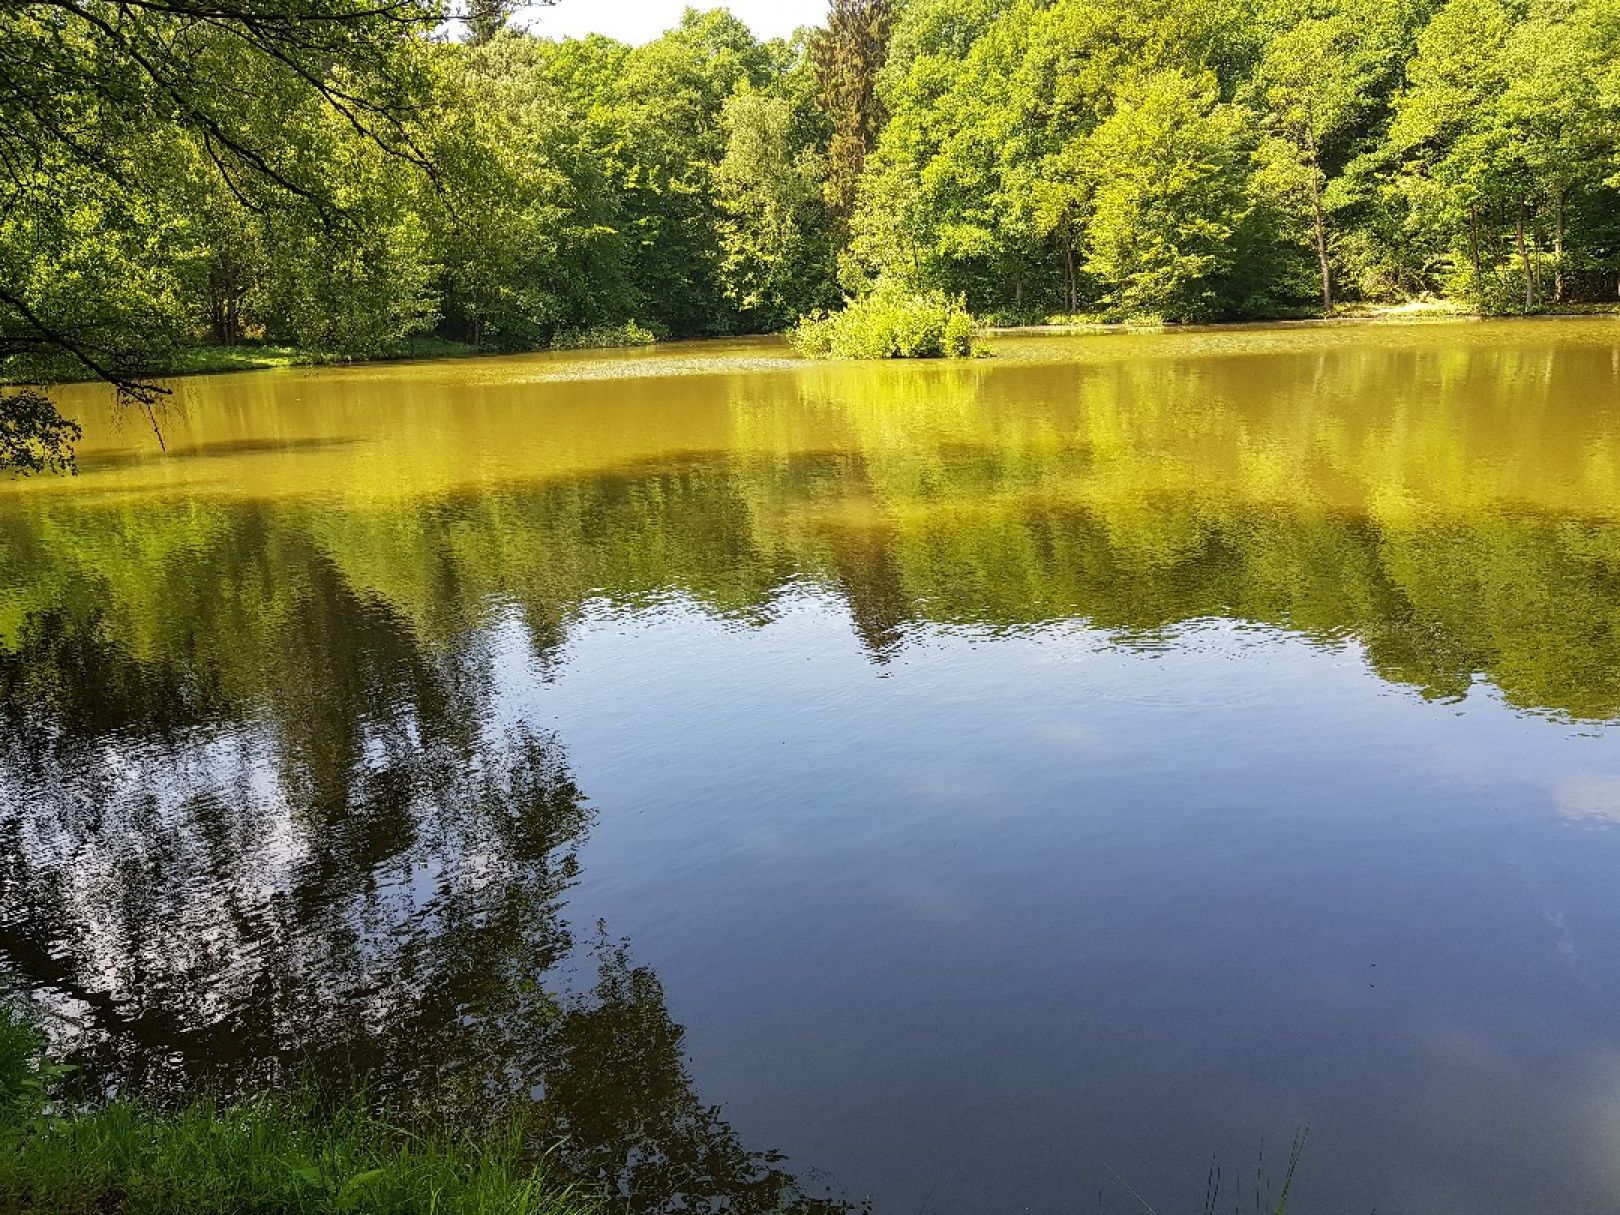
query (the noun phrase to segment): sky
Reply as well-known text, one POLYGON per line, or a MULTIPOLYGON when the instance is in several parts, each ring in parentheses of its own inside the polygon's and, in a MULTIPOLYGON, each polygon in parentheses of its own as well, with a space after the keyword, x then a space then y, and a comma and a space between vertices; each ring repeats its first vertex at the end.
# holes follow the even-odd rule
POLYGON ((751 27, 757 37, 766 38, 789 35, 800 25, 819 24, 827 12, 827 0, 560 0, 552 7, 526 7, 519 18, 524 25, 543 35, 562 37, 601 33, 632 43, 647 42, 678 23, 685 7, 725 7, 751 27))

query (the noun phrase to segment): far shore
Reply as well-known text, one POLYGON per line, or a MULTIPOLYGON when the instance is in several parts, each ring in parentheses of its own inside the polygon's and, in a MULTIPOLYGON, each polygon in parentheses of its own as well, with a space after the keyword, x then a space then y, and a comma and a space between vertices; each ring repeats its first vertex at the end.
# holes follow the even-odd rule
MULTIPOLYGON (((1552 308, 1533 313, 1499 315, 1476 312, 1444 300, 1424 300, 1395 305, 1347 305, 1330 316, 1282 316, 1270 318, 1183 323, 1155 321, 1111 321, 1078 318, 1017 325, 986 325, 977 332, 984 336, 993 336, 1220 331, 1263 328, 1442 323, 1497 320, 1550 320, 1620 316, 1620 305, 1581 305, 1552 308)), ((160 381, 198 376, 288 368, 334 367, 547 353, 582 354, 645 348, 669 342, 590 346, 541 347, 528 350, 498 351, 432 335, 405 340, 398 349, 369 356, 348 356, 290 345, 244 341, 235 345, 204 345, 180 350, 173 362, 149 373, 149 378, 160 381)), ((750 338, 785 338, 784 334, 723 335, 670 341, 722 342, 750 338)), ((67 380, 63 384, 95 381, 67 380)))
POLYGON ((1046 323, 987 327, 981 331, 989 335, 1013 335, 1023 333, 1183 332, 1188 331, 1286 327, 1324 327, 1377 324, 1416 324, 1500 320, 1555 320, 1596 317, 1620 317, 1620 301, 1613 305, 1571 305, 1522 314, 1495 314, 1473 311, 1445 300, 1425 300, 1393 305, 1346 305, 1329 316, 1307 315, 1192 323, 1188 324, 1157 321, 1054 320, 1046 323))

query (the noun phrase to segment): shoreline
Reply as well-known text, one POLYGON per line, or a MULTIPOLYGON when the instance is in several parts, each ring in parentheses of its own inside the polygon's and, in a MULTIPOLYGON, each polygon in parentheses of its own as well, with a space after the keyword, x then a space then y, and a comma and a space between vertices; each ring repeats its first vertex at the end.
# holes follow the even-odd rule
POLYGON ((1419 325, 1495 321, 1543 321, 1604 318, 1620 319, 1620 305, 1584 305, 1527 313, 1494 314, 1469 310, 1444 304, 1383 306, 1338 312, 1330 316, 1295 316, 1244 320, 1179 323, 1156 321, 1057 321, 1040 324, 988 326, 980 331, 984 335, 1137 333, 1218 331, 1267 328, 1325 328, 1379 325, 1419 325))
MULTIPOLYGON (((488 358, 506 358, 537 354, 595 354, 676 344, 723 342, 769 338, 787 341, 787 331, 775 333, 717 335, 699 338, 663 339, 650 343, 542 347, 526 350, 489 350, 449 339, 415 338, 397 351, 368 356, 344 357, 287 345, 245 343, 235 346, 203 346, 187 348, 176 361, 146 378, 158 382, 196 377, 299 368, 341 368, 381 364, 488 358)), ((1299 316, 1190 323, 1074 320, 1014 325, 985 325, 976 331, 979 336, 993 337, 1215 332, 1242 330, 1434 324, 1497 321, 1550 321, 1604 318, 1620 320, 1620 304, 1576 306, 1525 314, 1489 314, 1438 304, 1380 306, 1322 316, 1299 316)), ((47 383, 46 388, 102 383, 96 379, 69 379, 47 383)), ((25 381, 0 381, 0 388, 41 386, 25 381)))

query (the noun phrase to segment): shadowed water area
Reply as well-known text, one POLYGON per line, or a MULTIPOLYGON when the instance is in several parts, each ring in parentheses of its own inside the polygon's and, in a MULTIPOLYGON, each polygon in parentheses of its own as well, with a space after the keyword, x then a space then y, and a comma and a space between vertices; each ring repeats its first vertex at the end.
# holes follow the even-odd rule
POLYGON ((161 422, 169 452, 92 388, 64 394, 86 427, 78 477, 0 484, 0 962, 57 1013, 63 1049, 107 1084, 253 1086, 308 1070, 469 1118, 523 1100, 570 1174, 628 1195, 635 1212, 774 1209, 870 1199, 876 1213, 1135 1210, 1200 1211, 1212 1157, 1247 1208, 1258 1155, 1276 1178, 1296 1127, 1311 1127, 1292 1210, 1319 1212, 1613 1211, 1620 1199, 1620 323, 1574 320, 997 338, 992 360, 944 364, 804 364, 773 341, 188 379, 161 422))

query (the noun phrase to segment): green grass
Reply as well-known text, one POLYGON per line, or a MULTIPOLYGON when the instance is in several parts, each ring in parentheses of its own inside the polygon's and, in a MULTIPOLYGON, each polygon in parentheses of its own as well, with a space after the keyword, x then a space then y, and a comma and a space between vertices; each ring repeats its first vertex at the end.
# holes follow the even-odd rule
POLYGON ((405 339, 371 359, 358 359, 295 346, 246 341, 230 346, 206 345, 178 349, 166 358, 159 375, 203 374, 295 366, 324 365, 363 361, 422 359, 469 356, 481 352, 473 345, 428 336, 405 339))
POLYGON ((450 1132, 407 1133, 355 1101, 323 1113, 309 1100, 279 1093, 231 1103, 198 1102, 177 1111, 135 1100, 116 1100, 83 1107, 54 1103, 51 1093, 62 1070, 45 1060, 42 1038, 17 1008, 0 1006, 0 1213, 40 1215, 222 1215, 595 1215, 600 1205, 568 1187, 549 1183, 518 1125, 479 1142, 450 1132))
MULTIPOLYGON (((1266 324, 1285 321, 1377 321, 1400 322, 1432 320, 1473 319, 1490 316, 1513 317, 1521 314, 1513 310, 1497 313, 1482 311, 1461 300, 1442 297, 1426 297, 1398 303, 1352 302, 1337 304, 1331 316, 1325 319, 1318 307, 1278 308, 1248 320, 1205 322, 1209 325, 1244 324, 1266 324)), ((999 329, 1036 328, 1099 330, 1157 329, 1165 327, 1161 318, 1148 316, 1123 318, 1104 312, 1084 312, 1071 314, 1052 314, 1039 319, 1009 318, 994 327, 999 329)), ((1620 314, 1620 303, 1600 303, 1544 304, 1532 315, 1549 316, 1600 316, 1620 314)))
MULTIPOLYGON (((370 357, 341 356, 296 346, 246 341, 230 346, 206 345, 179 349, 165 360, 161 375, 185 375, 262 369, 280 367, 461 357, 498 352, 461 342, 430 336, 416 336, 400 340, 388 349, 370 357)), ((632 321, 625 324, 558 331, 546 349, 559 350, 610 349, 654 344, 658 339, 655 333, 632 321)))

